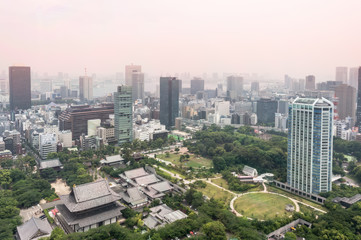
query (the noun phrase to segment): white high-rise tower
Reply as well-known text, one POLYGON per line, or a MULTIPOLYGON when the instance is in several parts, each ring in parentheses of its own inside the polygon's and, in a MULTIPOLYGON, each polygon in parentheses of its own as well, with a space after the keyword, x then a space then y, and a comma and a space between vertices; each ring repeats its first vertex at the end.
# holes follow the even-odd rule
POLYGON ((308 193, 318 194, 321 192, 326 192, 332 190, 332 185, 331 181, 332 177, 333 136, 333 103, 324 98, 320 99, 310 98, 297 98, 289 107, 288 145, 287 176, 287 183, 292 187, 308 193))

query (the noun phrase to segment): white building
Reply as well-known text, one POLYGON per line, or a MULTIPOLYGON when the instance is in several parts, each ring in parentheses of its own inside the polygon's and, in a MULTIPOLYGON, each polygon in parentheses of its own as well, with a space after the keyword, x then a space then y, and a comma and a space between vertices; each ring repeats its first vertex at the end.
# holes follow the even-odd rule
POLYGON ((79 77, 79 96, 81 100, 85 100, 84 99, 88 100, 92 100, 93 98, 93 81, 91 77, 86 76, 83 76, 79 77))
POLYGON ((69 130, 65 130, 67 131, 63 131, 59 132, 58 138, 59 142, 61 142, 63 147, 69 148, 72 147, 73 143, 72 145, 72 132, 69 130))
POLYGON ((230 102, 228 101, 217 101, 219 102, 215 102, 215 113, 219 114, 221 116, 226 116, 230 115, 230 102))
POLYGON ((282 130, 286 130, 287 128, 287 123, 288 117, 286 115, 279 113, 275 113, 275 128, 282 130))
POLYGON ((291 105, 289 120, 289 126, 287 172, 287 183, 292 187, 309 193, 318 194, 321 192, 326 192, 332 190, 332 166, 333 144, 333 111, 334 107, 333 103, 324 98, 297 98, 291 105))
POLYGON ((138 139, 142 141, 148 140, 146 141, 152 140, 153 133, 159 132, 160 131, 164 131, 166 130, 166 126, 161 124, 159 120, 152 120, 148 122, 148 123, 140 125, 134 125, 133 130, 133 135, 134 139, 138 139))
POLYGON ((88 129, 87 127, 88 134, 86 135, 91 136, 96 136, 97 134, 97 128, 100 127, 101 123, 101 119, 91 119, 93 120, 88 120, 87 123, 88 129))
POLYGON ((46 159, 48 154, 53 152, 57 152, 57 136, 54 134, 47 134, 41 133, 43 134, 39 134, 39 152, 42 159, 46 159))
POLYGON ((257 114, 254 113, 250 115, 252 116, 250 117, 251 119, 251 125, 257 125, 258 120, 257 119, 257 114))

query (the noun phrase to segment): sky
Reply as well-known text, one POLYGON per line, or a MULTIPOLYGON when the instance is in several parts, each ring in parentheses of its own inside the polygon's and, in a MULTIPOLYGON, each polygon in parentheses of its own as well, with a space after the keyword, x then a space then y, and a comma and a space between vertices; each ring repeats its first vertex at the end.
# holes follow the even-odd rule
POLYGON ((83 75, 85 66, 90 73, 104 74, 113 74, 124 71, 124 65, 132 63, 142 65, 143 71, 149 74, 162 74, 180 72, 189 72, 194 75, 205 73, 226 72, 256 73, 271 79, 283 79, 284 73, 299 78, 313 73, 318 81, 333 80, 336 66, 355 67, 361 65, 361 0, 337 1, 333 0, 191 0, 69 0, 0 0, 0 70, 5 70, 11 65, 28 65, 36 72, 54 74, 62 72, 83 75))

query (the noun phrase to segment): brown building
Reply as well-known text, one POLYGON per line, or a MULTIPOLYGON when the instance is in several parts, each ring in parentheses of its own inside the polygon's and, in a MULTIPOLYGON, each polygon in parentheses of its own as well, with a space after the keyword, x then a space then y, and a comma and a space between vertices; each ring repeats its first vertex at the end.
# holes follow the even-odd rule
POLYGON ((20 66, 10 66, 9 69, 9 84, 10 106, 10 110, 25 109, 29 109, 31 106, 31 76, 30 67, 20 66))
POLYGON ((79 139, 83 133, 87 136, 88 120, 99 119, 103 122, 108 119, 110 114, 114 114, 114 103, 105 103, 98 106, 80 105, 82 106, 71 106, 64 111, 59 115, 59 130, 63 131, 64 130, 72 130, 72 140, 79 139))
POLYGON ((335 88, 335 95, 338 99, 337 111, 340 119, 344 119, 347 117, 352 117, 353 121, 355 121, 356 101, 356 89, 346 84, 341 84, 335 88))

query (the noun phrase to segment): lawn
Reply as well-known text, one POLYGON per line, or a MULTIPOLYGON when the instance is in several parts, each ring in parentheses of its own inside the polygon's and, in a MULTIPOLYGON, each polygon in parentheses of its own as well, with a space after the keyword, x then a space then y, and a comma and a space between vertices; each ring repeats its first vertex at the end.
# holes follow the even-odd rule
POLYGON ((225 179, 221 178, 216 178, 218 179, 211 179, 211 182, 216 183, 214 184, 218 184, 217 185, 229 190, 229 187, 228 183, 225 179))
POLYGON ((260 219, 265 220, 271 219, 277 216, 281 217, 284 216, 288 216, 292 214, 286 211, 285 208, 288 203, 294 205, 290 200, 284 197, 273 194, 263 193, 250 193, 252 194, 247 194, 237 198, 234 204, 235 208, 237 212, 248 217, 260 219))
POLYGON ((306 204, 310 205, 319 209, 323 210, 327 212, 328 211, 326 208, 319 204, 310 200, 308 200, 299 196, 283 190, 269 185, 267 185, 267 187, 268 191, 282 194, 283 195, 287 196, 294 199, 306 204))
POLYGON ((210 198, 212 198, 223 201, 227 207, 234 196, 234 195, 217 187, 212 185, 208 183, 205 184, 208 185, 204 188, 198 188, 197 190, 201 192, 206 196, 210 198))
POLYGON ((166 154, 159 154, 158 153, 157 158, 167 161, 168 161, 176 165, 182 165, 188 167, 199 168, 204 167, 209 168, 213 166, 212 161, 212 160, 206 158, 200 157, 198 157, 192 154, 190 154, 190 158, 186 161, 180 162, 180 157, 182 154, 169 153, 169 157, 166 157, 166 154))
POLYGON ((345 159, 346 158, 348 162, 356 160, 356 158, 352 156, 348 155, 344 155, 345 159))

